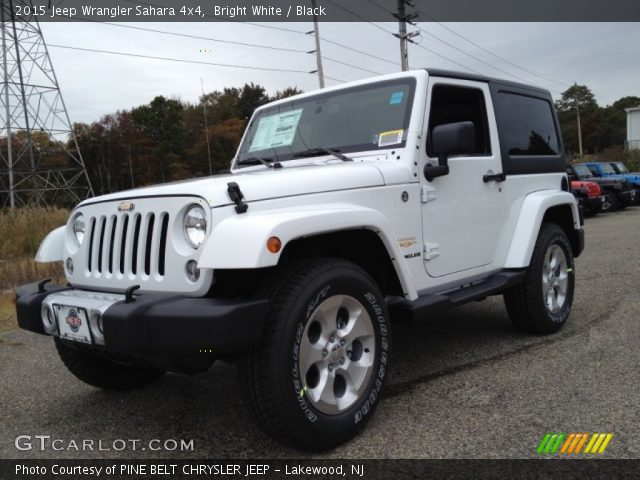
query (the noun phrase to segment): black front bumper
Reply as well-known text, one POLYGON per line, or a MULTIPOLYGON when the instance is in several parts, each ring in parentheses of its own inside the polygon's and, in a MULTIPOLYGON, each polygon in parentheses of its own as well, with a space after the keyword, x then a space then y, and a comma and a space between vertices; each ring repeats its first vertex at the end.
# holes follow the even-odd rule
MULTIPOLYGON (((197 355, 204 352, 222 356, 249 350, 257 343, 261 335, 268 304, 268 300, 233 300, 209 298, 196 298, 167 294, 145 293, 134 297, 134 301, 128 303, 121 301, 113 304, 103 314, 104 346, 95 346, 106 349, 109 353, 131 356, 158 356, 197 355)), ((20 287, 16 294, 18 324, 23 329, 38 333, 45 334, 41 314, 41 305, 46 296, 52 293, 70 289, 69 287, 43 286, 40 292, 37 282, 20 287)))
POLYGON ((625 191, 617 192, 617 196, 621 203, 625 205, 630 205, 634 203, 635 203, 636 197, 635 199, 636 192, 633 190, 627 190, 625 191))
POLYGON ((598 212, 603 210, 606 203, 606 196, 604 195, 593 197, 587 197, 583 198, 583 204, 585 208, 588 212, 598 212))

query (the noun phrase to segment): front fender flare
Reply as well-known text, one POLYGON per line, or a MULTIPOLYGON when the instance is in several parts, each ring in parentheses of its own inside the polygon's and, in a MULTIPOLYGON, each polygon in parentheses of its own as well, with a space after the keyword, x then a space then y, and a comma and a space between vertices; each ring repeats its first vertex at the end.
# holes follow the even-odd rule
POLYGON ((578 209, 575 197, 571 193, 563 191, 551 191, 547 190, 532 193, 526 196, 522 203, 508 252, 506 257, 505 268, 524 268, 528 267, 545 213, 552 207, 567 205, 571 207, 573 228, 577 230, 581 229, 578 209))
POLYGON ((201 253, 198 262, 199 268, 224 269, 252 269, 276 266, 285 247, 292 240, 336 231, 362 228, 372 230, 380 237, 391 259, 404 291, 409 298, 418 298, 408 267, 385 217, 378 211, 361 206, 345 204, 326 204, 312 208, 306 207, 281 209, 262 212, 252 212, 227 218, 215 226, 201 253), (270 253, 266 247, 267 240, 273 236, 278 237, 282 243, 282 249, 276 254, 270 253))
POLYGON ((65 227, 61 226, 49 232, 40 245, 35 256, 35 261, 42 263, 59 261, 63 261, 64 253, 65 227))

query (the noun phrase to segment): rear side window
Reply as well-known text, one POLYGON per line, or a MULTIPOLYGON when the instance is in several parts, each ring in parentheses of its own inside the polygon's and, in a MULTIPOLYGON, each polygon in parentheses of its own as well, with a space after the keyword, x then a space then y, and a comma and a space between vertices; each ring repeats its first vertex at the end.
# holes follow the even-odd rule
POLYGON ((503 172, 509 175, 547 173, 564 173, 566 166, 562 140, 559 132, 557 119, 550 94, 541 90, 497 81, 490 83, 491 93, 498 126, 503 172))
POLYGON ((512 93, 500 92, 497 97, 498 109, 500 113, 504 148, 510 157, 526 156, 555 156, 560 153, 559 143, 555 125, 552 107, 548 100, 512 93))

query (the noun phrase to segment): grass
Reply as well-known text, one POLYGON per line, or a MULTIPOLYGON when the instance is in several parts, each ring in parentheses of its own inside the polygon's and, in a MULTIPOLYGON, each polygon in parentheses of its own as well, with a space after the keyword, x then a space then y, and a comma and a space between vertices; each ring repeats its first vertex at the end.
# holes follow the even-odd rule
POLYGON ((55 208, 50 209, 38 208, 22 208, 14 211, 6 210, 0 210, 0 332, 16 328, 15 311, 15 301, 14 288, 22 284, 33 282, 43 278, 50 277, 55 282, 62 282, 64 278, 62 266, 59 262, 43 264, 34 262, 34 257, 38 247, 48 232, 66 222, 68 211, 63 209, 55 208))
POLYGON ((15 317, 15 313, 14 294, 4 294, 0 296, 0 332, 5 331, 11 330, 17 328, 17 325, 15 317))

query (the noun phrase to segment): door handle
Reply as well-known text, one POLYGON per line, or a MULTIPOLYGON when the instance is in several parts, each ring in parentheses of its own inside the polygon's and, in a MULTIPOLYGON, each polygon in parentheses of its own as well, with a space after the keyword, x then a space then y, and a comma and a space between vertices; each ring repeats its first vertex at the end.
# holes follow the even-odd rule
POLYGON ((506 175, 503 173, 499 173, 497 174, 487 174, 483 175, 483 182, 487 183, 493 181, 498 182, 502 182, 506 180, 506 175))

